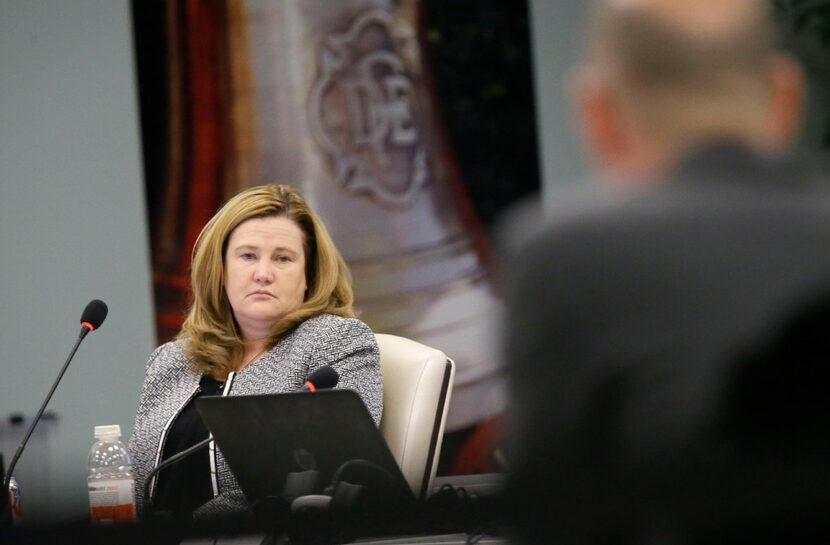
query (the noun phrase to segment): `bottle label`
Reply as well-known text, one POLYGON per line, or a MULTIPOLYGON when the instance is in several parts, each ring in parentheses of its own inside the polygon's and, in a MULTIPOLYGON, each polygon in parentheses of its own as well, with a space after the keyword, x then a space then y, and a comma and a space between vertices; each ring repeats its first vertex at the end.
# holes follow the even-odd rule
POLYGON ((133 486, 133 480, 122 480, 91 481, 88 485, 90 508, 90 519, 92 525, 122 524, 129 524, 136 521, 136 513, 133 486))

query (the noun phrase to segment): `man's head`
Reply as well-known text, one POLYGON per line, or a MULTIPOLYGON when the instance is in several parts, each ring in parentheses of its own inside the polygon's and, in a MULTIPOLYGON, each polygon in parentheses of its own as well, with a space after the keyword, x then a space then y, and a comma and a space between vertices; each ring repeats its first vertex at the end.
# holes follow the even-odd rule
POLYGON ((794 140, 800 124, 803 88, 801 70, 792 59, 775 50, 775 32, 764 0, 598 0, 588 29, 586 54, 573 89, 579 128, 596 165, 615 177, 643 179, 670 169, 687 150, 713 141, 736 141, 770 152, 786 149, 794 140))

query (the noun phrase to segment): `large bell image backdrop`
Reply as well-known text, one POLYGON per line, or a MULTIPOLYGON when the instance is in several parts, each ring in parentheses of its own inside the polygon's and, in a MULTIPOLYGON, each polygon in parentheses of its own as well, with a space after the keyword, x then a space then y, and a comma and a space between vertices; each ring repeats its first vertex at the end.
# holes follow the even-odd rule
POLYGON ((376 332, 401 335, 441 349, 458 363, 446 430, 465 429, 502 411, 504 399, 495 331, 501 306, 487 271, 489 243, 469 201, 439 114, 424 45, 422 8, 419 1, 325 0, 217 0, 210 2, 170 2, 165 7, 167 106, 164 184, 149 200, 158 204, 153 234, 156 302, 160 337, 174 336, 185 308, 190 250, 200 229, 222 202, 246 186, 268 183, 294 184, 324 220, 353 273, 357 311, 376 332))

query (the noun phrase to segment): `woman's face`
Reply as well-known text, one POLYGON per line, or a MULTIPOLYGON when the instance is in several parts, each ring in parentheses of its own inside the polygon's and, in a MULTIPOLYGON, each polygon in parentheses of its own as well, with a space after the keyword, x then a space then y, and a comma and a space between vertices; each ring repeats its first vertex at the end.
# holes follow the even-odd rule
POLYGON ((265 337, 276 322, 302 305, 307 286, 305 277, 304 234, 294 221, 285 217, 251 218, 236 227, 229 237, 225 258, 225 291, 244 339, 260 339, 265 337))

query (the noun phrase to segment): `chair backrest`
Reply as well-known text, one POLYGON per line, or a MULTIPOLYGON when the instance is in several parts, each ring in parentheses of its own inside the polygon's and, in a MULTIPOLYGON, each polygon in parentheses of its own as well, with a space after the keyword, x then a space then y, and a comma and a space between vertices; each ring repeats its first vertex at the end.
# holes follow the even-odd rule
POLYGON ((384 405, 380 430, 401 470, 416 497, 424 500, 429 496, 436 473, 455 372, 455 363, 441 351, 406 338, 388 334, 376 334, 379 349, 384 392, 384 405))

